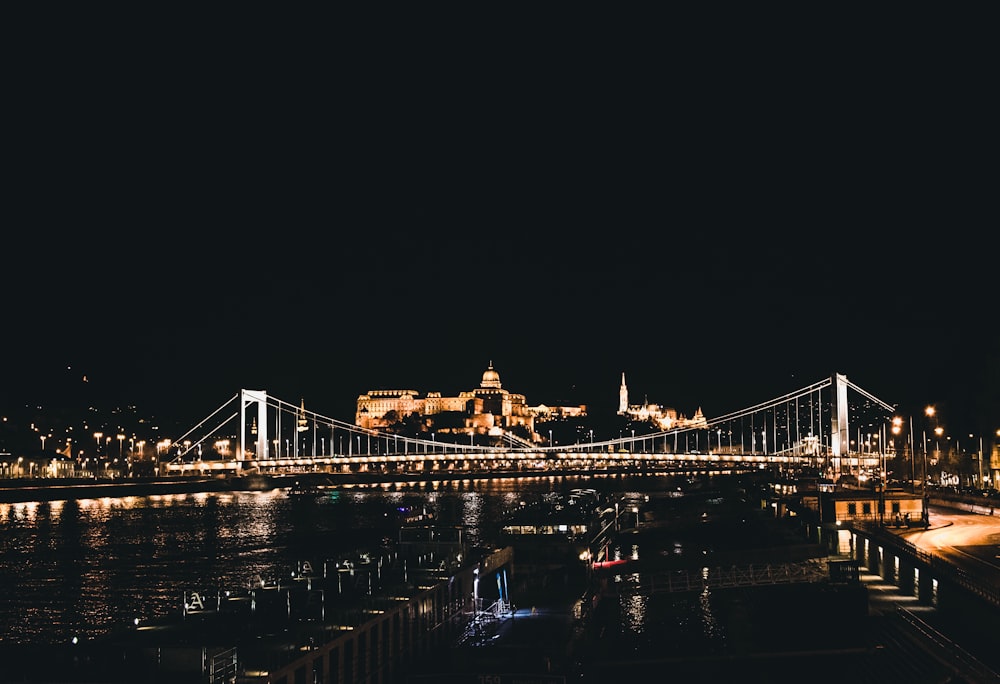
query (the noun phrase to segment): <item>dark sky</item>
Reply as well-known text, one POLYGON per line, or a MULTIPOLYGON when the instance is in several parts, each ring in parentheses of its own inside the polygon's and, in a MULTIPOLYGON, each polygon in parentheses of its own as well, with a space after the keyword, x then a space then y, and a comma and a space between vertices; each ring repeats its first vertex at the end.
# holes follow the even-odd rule
POLYGON ((998 397, 995 107, 983 82, 976 44, 903 53, 874 42, 809 50, 804 36, 788 52, 768 43, 655 42, 551 37, 528 32, 517 41, 482 35, 399 43, 371 32, 346 47, 286 36, 279 47, 248 39, 226 49, 203 36, 145 47, 143 34, 112 44, 94 42, 79 52, 36 49, 10 103, 17 114, 10 141, 7 228, 2 260, 6 357, 0 388, 5 401, 45 401, 66 377, 85 376, 95 392, 163 414, 201 419, 242 388, 259 389, 333 417, 351 419, 357 394, 380 387, 451 393, 474 388, 491 360, 507 390, 526 394, 529 404, 571 402, 613 412, 623 370, 633 395, 691 414, 700 406, 709 417, 768 400, 839 372, 885 401, 911 411, 936 402, 978 431, 1000 428, 998 397))

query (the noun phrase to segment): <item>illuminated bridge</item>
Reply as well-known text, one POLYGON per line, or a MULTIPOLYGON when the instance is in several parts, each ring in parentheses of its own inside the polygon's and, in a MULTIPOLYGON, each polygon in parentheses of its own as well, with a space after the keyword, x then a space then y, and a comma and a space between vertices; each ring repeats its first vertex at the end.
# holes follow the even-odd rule
POLYGON ((895 458, 901 439, 892 433, 893 407, 852 383, 841 373, 780 396, 696 425, 605 440, 584 439, 569 443, 530 442, 505 430, 486 435, 429 433, 416 437, 360 427, 310 411, 257 390, 242 390, 179 438, 157 444, 161 475, 325 472, 418 475, 450 471, 476 473, 544 474, 552 471, 603 472, 675 470, 687 468, 750 469, 771 466, 811 466, 832 473, 885 474, 887 459, 895 458))

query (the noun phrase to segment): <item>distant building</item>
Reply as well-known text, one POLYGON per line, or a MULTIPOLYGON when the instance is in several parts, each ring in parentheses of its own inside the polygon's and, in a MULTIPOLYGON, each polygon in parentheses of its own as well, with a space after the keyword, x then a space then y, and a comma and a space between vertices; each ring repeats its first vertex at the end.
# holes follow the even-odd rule
POLYGON ((412 416, 419 417, 424 426, 435 431, 486 434, 497 434, 501 431, 520 428, 536 442, 540 439, 534 430, 536 418, 541 420, 586 416, 586 406, 529 406, 524 395, 510 392, 502 387, 499 374, 490 363, 483 374, 478 388, 461 392, 456 396, 444 396, 439 392, 429 392, 424 396, 414 389, 382 390, 371 390, 357 398, 355 425, 369 429, 379 429, 412 416))
POLYGON ((634 420, 653 423, 662 430, 667 430, 675 428, 702 427, 706 426, 706 420, 700 407, 696 411, 694 417, 689 419, 672 408, 656 404, 650 404, 647 399, 641 404, 630 404, 624 371, 622 372, 621 383, 619 391, 619 404, 618 415, 626 416, 634 420))

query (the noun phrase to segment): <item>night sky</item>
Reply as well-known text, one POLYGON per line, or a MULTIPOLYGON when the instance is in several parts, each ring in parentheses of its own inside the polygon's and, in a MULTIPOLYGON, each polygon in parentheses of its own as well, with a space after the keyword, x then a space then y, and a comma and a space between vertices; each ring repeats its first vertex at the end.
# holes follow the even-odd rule
POLYGON ((440 43, 368 44, 364 51, 286 40, 288 49, 214 50, 201 41, 197 56, 141 49, 142 35, 129 39, 130 54, 96 44, 76 55, 38 51, 14 98, 5 246, 1 261, 5 358, 0 371, 2 405, 58 402, 66 386, 87 379, 88 393, 194 423, 244 388, 257 389, 332 417, 351 421, 358 394, 382 387, 454 394, 475 387, 491 361, 506 388, 534 404, 585 403, 595 412, 614 412, 622 371, 633 397, 712 417, 780 396, 840 372, 881 399, 911 412, 935 402, 954 429, 990 433, 1000 425, 995 172, 995 118, 972 51, 903 59, 892 51, 802 56, 753 45, 749 51, 665 48, 620 39, 617 50, 596 42, 549 43, 534 35, 517 44, 468 35, 450 50, 440 43))

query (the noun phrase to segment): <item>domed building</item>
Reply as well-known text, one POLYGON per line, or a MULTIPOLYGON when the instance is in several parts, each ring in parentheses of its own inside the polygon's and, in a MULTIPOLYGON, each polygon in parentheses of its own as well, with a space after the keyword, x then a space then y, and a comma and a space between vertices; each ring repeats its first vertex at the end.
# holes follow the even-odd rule
MULTIPOLYGON (((460 392, 457 396, 445 397, 439 392, 428 392, 423 398, 417 390, 372 390, 358 397, 355 422, 360 428, 379 429, 411 415, 419 415, 423 423, 438 431, 490 434, 519 427, 537 440, 534 429, 535 416, 548 417, 561 409, 528 406, 524 395, 511 392, 503 388, 499 374, 491 363, 483 373, 478 388, 460 392), (461 426, 454 425, 454 421, 435 420, 450 413, 452 418, 461 415, 461 426)), ((585 416, 586 406, 564 408, 561 413, 585 416)))

